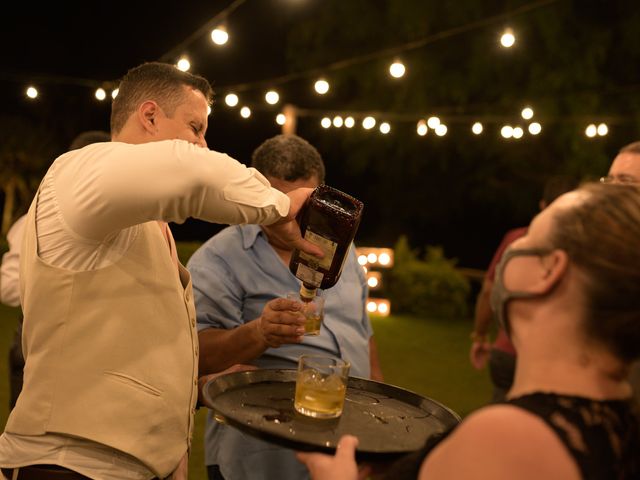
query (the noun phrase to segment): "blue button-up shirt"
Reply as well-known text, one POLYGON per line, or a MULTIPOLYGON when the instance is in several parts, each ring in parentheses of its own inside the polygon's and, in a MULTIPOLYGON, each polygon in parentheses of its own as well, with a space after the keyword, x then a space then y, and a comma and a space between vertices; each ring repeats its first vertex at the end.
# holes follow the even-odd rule
MULTIPOLYGON (((274 298, 283 297, 290 291, 299 291, 301 282, 296 278, 268 242, 261 228, 256 225, 230 226, 210 239, 193 254, 187 266, 191 273, 199 330, 210 328, 231 329, 254 320, 260 316, 266 303, 274 298)), ((299 355, 317 353, 331 354, 351 362, 350 376, 370 377, 369 340, 373 333, 366 310, 367 286, 363 269, 357 262, 354 246, 349 251, 340 278, 334 287, 320 292, 325 299, 325 313, 320 334, 316 336, 305 336, 301 344, 288 344, 268 349, 252 363, 261 368, 285 368, 296 369, 299 355)), ((234 428, 218 424, 209 416, 205 438, 205 458, 207 465, 219 465, 226 480, 245 479, 299 479, 307 477, 305 467, 295 459, 293 452, 249 436, 234 428)))

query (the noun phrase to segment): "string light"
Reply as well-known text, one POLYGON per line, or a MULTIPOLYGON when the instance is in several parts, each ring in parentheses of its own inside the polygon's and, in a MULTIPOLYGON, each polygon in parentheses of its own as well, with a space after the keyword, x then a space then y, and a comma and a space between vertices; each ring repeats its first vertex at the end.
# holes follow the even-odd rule
POLYGON ((405 66, 401 61, 397 60, 395 60, 389 67, 389 72, 392 77, 396 78, 400 78, 404 76, 405 72, 406 71, 405 66))
POLYGON ((330 118, 326 117, 323 117, 321 121, 321 126, 326 129, 330 128, 332 123, 330 118))
POLYGON ((355 121, 353 117, 351 116, 349 116, 345 118, 344 122, 344 126, 347 128, 351 128, 355 125, 355 121))
POLYGON ((537 135, 541 132, 542 128, 540 123, 536 122, 532 122, 528 127, 528 130, 531 135, 537 135))
POLYGON ((597 128, 597 134, 600 136, 604 136, 608 134, 608 126, 604 123, 600 123, 597 128))
POLYGON ((181 57, 175 66, 180 70, 184 72, 189 71, 191 67, 190 61, 185 57, 181 57))
POLYGON ((221 46, 224 45, 228 42, 229 36, 225 26, 221 25, 211 31, 211 38, 214 44, 221 46))
POLYGON ((112 90, 111 95, 112 99, 115 99, 117 96, 119 92, 119 88, 114 88, 116 89, 112 90))
POLYGON ((506 28, 503 33, 500 39, 500 42, 503 47, 508 48, 512 47, 514 45, 515 41, 515 36, 512 29, 510 28, 506 28))
POLYGON ((592 138, 596 136, 597 132, 597 128, 595 124, 590 124, 586 127, 585 131, 585 135, 590 138, 592 138))
POLYGON ((228 106, 233 107, 234 107, 238 104, 239 100, 238 96, 234 93, 230 93, 225 96, 225 102, 228 106))
POLYGON ((363 128, 367 130, 372 129, 376 124, 376 119, 370 116, 368 116, 363 119, 362 124, 363 128))
POLYGON ((281 113, 276 116, 276 123, 280 125, 284 125, 286 121, 286 116, 282 113, 281 113))
POLYGON ((417 129, 417 134, 421 136, 425 136, 426 135, 428 131, 428 127, 426 123, 423 119, 422 119, 417 122, 416 131, 417 129))
POLYGON ((245 119, 250 117, 252 112, 250 108, 246 106, 243 106, 240 111, 240 115, 245 119))
POLYGON ((106 93, 104 89, 102 88, 98 88, 95 92, 95 96, 97 100, 101 101, 105 100, 106 96, 106 93))
POLYGON ((30 86, 26 89, 26 94, 28 98, 33 99, 37 98, 39 93, 36 87, 30 86))
POLYGON ((513 135, 513 127, 510 126, 510 125, 506 125, 502 127, 500 132, 502 137, 506 139, 511 138, 513 135))
POLYGON ((333 122, 332 122, 334 127, 339 128, 343 126, 344 122, 342 117, 340 116, 336 116, 333 118, 333 122))
POLYGON ((380 124, 379 129, 381 133, 386 135, 387 134, 390 132, 391 128, 390 124, 388 122, 384 122, 380 124))
POLYGON ((482 123, 478 122, 475 122, 472 126, 472 128, 471 129, 473 134, 477 135, 481 134, 483 131, 483 127, 482 123))
POLYGON ((272 90, 271 90, 267 92, 266 91, 265 98, 266 102, 269 104, 273 105, 278 103, 279 99, 279 95, 276 91, 272 90))
POLYGON ((327 93, 329 89, 329 83, 324 79, 320 79, 315 82, 314 87, 315 90, 318 94, 323 95, 327 93))
POLYGON ((438 117, 434 116, 427 118, 427 127, 435 130, 440 123, 440 119, 438 117))
POLYGON ((523 134, 524 133, 522 128, 519 126, 517 126, 513 128, 512 133, 512 137, 516 139, 518 139, 522 138, 523 134))
POLYGON ((525 107, 522 111, 521 114, 522 118, 526 120, 528 120, 532 118, 534 114, 533 110, 529 107, 525 107))
POLYGON ((445 136, 448 130, 447 126, 443 124, 436 125, 435 132, 437 136, 445 136))

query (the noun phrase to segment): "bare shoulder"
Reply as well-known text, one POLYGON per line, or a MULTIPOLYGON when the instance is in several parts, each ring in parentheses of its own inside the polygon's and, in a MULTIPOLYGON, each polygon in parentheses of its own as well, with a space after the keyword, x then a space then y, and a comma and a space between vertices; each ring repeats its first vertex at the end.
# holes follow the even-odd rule
POLYGON ((447 479, 485 478, 493 480, 518 478, 523 480, 544 478, 546 480, 558 479, 569 480, 581 478, 579 470, 573 459, 555 433, 538 417, 522 409, 508 405, 497 405, 483 408, 466 418, 424 461, 420 473, 420 479, 428 480, 447 479))

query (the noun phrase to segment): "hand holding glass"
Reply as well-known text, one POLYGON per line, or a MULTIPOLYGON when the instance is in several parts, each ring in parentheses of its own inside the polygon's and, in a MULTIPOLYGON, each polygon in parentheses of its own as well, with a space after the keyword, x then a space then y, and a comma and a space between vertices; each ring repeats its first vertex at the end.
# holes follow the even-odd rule
POLYGON ((301 312, 305 317, 305 335, 319 335, 324 314, 324 298, 316 295, 310 302, 301 301, 300 296, 298 292, 288 292, 286 296, 287 299, 299 301, 302 305, 301 312))

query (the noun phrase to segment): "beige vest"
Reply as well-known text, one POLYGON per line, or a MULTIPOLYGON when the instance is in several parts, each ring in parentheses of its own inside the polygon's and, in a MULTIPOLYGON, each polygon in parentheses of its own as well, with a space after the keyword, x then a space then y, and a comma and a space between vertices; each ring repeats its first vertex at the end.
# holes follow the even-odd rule
POLYGON ((28 215, 21 259, 21 290, 24 309, 23 349, 26 362, 23 389, 6 425, 6 431, 24 435, 36 435, 52 432, 76 436, 104 444, 132 455, 144 463, 159 477, 167 476, 174 469, 190 445, 197 393, 198 344, 191 281, 188 271, 180 264, 180 276, 172 262, 166 241, 155 221, 138 225, 135 239, 126 254, 116 264, 97 270, 76 272, 49 266, 40 259, 37 253, 34 200, 28 215))

